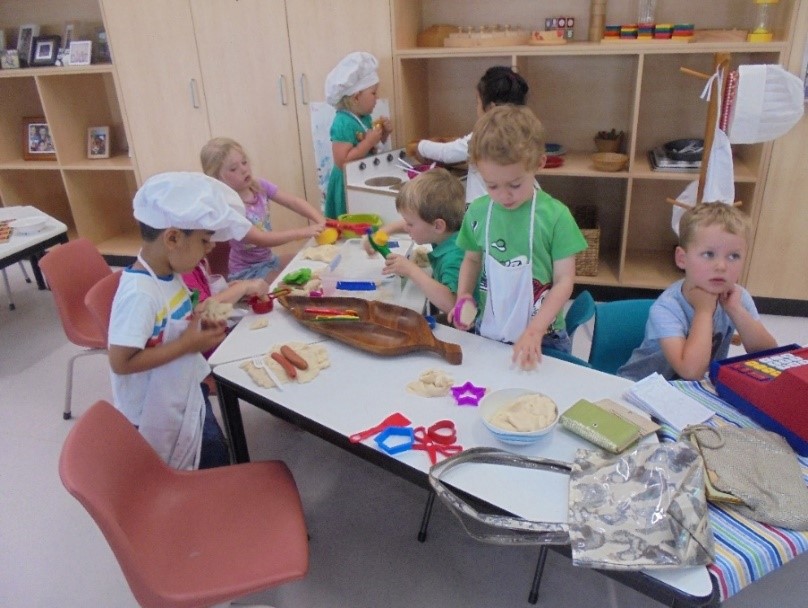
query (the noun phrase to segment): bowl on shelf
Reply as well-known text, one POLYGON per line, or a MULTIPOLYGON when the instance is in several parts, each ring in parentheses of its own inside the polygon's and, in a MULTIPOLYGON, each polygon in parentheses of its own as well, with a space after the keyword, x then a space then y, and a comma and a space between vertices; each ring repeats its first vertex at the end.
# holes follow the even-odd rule
POLYGON ((600 152, 592 155, 592 159, 595 169, 599 171, 614 172, 621 171, 627 165, 629 158, 626 154, 607 152, 600 152))
POLYGON ((693 162, 701 160, 704 148, 704 140, 695 138, 687 138, 683 139, 679 139, 667 142, 663 146, 666 154, 670 159, 678 161, 693 162))
POLYGON ((519 431, 506 429, 492 422, 491 418, 501 409, 507 407, 523 397, 533 395, 550 400, 546 396, 533 390, 521 388, 512 388, 499 390, 487 394, 480 400, 479 411, 484 426, 501 442, 512 445, 525 445, 533 443, 551 432, 557 424, 559 415, 557 406, 553 403, 554 412, 551 421, 547 424, 535 430, 527 431, 519 431))
POLYGON ((596 148, 598 152, 618 152, 621 150, 624 138, 624 131, 617 132, 617 131, 613 129, 609 132, 603 131, 599 132, 593 139, 596 148))

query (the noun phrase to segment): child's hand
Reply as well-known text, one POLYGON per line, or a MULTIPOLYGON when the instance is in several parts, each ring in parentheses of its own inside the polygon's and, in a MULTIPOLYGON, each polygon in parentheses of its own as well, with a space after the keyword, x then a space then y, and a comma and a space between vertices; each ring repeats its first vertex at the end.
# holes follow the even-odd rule
POLYGON ((379 127, 375 127, 367 131, 364 135, 363 142, 368 142, 372 148, 373 147, 380 143, 386 135, 383 126, 380 125, 379 127))
POLYGON ((408 143, 405 148, 405 152, 407 156, 417 161, 418 164, 424 163, 424 159, 420 155, 418 151, 418 145, 421 140, 415 140, 408 143))
POLYGON ((312 238, 318 236, 322 232, 325 227, 324 224, 310 224, 300 229, 301 231, 302 238, 312 238))
POLYGON ((179 339, 184 341, 187 352, 192 353, 197 352, 201 353, 209 351, 219 345, 224 339, 226 335, 227 322, 206 320, 194 313, 190 319, 188 326, 179 339))
POLYGON ((388 275, 392 274, 408 278, 412 278, 412 274, 418 270, 418 267, 411 261, 405 257, 397 254, 390 254, 385 260, 385 265, 381 274, 388 275))
POLYGON ((718 300, 718 296, 710 293, 698 287, 692 287, 682 293, 688 302, 693 306, 696 312, 709 312, 711 315, 714 311, 718 300))
POLYGON ((264 279, 260 279, 244 280, 244 296, 262 296, 267 294, 269 290, 269 285, 264 279))
POLYGON ((468 331, 473 324, 477 314, 477 309, 476 304, 471 294, 457 294, 455 305, 447 314, 447 319, 455 327, 463 331, 468 331), (472 311, 467 314, 470 319, 466 319, 466 323, 462 317, 463 311, 472 311), (456 314, 459 307, 460 313, 456 314), (473 312, 473 317, 470 313, 473 312))
POLYGON ((378 253, 372 246, 369 241, 369 237, 367 235, 363 235, 361 239, 361 243, 364 250, 369 256, 373 256, 378 253))
POLYGON ((385 138, 393 131, 393 127, 392 122, 389 117, 383 116, 378 119, 380 125, 384 133, 383 136, 385 138))
POLYGON ((542 336, 536 331, 531 329, 527 329, 513 346, 512 362, 517 364, 521 370, 533 370, 541 361, 541 348, 542 336))
POLYGON ((741 297, 741 291, 734 283, 730 288, 730 289, 718 296, 718 300, 722 307, 729 313, 743 308, 741 297))

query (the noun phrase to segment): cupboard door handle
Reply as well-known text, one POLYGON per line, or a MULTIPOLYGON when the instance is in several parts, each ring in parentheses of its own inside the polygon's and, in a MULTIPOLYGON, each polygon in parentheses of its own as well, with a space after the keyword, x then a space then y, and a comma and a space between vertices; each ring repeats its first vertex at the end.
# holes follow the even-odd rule
POLYGON ((196 79, 191 78, 189 84, 191 103, 193 108, 197 109, 200 107, 199 102, 197 86, 196 79))
POLYGON ((301 74, 300 81, 301 101, 303 105, 308 105, 309 101, 308 102, 307 85, 307 78, 305 74, 301 74))
POLYGON ((286 80, 285 76, 281 75, 278 82, 280 99, 281 104, 285 106, 288 105, 287 95, 286 80))

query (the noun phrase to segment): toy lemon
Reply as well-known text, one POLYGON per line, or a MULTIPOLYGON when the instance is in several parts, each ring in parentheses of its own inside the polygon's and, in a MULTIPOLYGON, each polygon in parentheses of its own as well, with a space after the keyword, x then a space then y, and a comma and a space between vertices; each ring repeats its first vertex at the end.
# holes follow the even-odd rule
POLYGON ((338 230, 332 227, 326 227, 323 231, 318 234, 316 238, 317 245, 325 245, 332 244, 338 240, 339 234, 338 230))

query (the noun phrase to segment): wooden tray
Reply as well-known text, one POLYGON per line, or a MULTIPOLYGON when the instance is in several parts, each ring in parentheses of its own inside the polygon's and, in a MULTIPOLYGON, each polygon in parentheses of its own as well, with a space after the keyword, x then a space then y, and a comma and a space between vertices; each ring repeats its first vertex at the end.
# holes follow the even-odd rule
POLYGON ((410 309, 392 304, 347 297, 330 297, 282 296, 278 300, 300 323, 316 332, 329 336, 351 346, 382 356, 393 356, 421 350, 434 351, 451 364, 458 365, 462 363, 462 351, 460 345, 444 342, 435 338, 424 317, 410 309), (353 310, 361 318, 357 321, 334 320, 330 321, 313 320, 316 315, 305 310, 311 307, 336 309, 342 311, 353 310))

